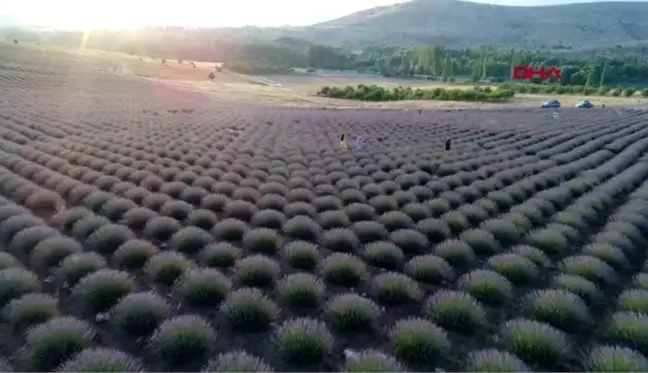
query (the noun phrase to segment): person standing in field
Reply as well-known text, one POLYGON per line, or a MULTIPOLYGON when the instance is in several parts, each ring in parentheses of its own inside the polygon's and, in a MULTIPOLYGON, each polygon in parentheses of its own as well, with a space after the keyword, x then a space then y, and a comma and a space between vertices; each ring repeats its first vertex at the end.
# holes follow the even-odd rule
POLYGON ((364 142, 362 138, 363 137, 359 137, 356 141, 356 149, 362 149, 360 148, 364 147, 364 142))
POLYGON ((348 149, 348 144, 347 146, 346 138, 345 134, 342 134, 340 138, 340 146, 345 149, 348 149))

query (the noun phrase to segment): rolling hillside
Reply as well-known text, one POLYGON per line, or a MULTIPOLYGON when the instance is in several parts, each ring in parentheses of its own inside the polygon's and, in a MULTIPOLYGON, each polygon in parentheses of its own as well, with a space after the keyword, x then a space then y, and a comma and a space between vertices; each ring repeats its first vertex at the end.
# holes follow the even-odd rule
POLYGON ((303 36, 313 40, 360 45, 373 42, 404 45, 437 44, 456 46, 468 46, 486 44, 497 46, 510 46, 536 48, 543 45, 550 46, 561 44, 575 48, 606 47, 646 41, 648 46, 648 3, 626 2, 607 2, 535 7, 500 6, 453 0, 415 0, 401 4, 371 9, 302 29, 303 36))

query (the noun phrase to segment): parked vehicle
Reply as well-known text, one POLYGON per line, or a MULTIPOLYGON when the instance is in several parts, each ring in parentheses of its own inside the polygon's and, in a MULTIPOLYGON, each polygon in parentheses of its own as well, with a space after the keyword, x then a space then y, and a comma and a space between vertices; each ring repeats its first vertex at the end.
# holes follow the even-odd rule
POLYGON ((561 103, 557 100, 553 100, 545 102, 544 102, 541 107, 542 108, 559 108, 561 107, 561 103))
POLYGON ((593 108, 594 106, 591 102, 587 100, 582 100, 584 101, 580 101, 576 106, 578 108, 593 108))

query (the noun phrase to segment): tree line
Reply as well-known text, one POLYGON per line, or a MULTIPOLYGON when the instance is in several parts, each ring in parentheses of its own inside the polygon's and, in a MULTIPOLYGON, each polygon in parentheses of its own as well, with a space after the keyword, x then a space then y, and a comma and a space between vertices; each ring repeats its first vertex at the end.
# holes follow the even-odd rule
MULTIPOLYGON (((535 68, 557 66, 563 78, 560 82, 553 80, 547 82, 567 86, 580 86, 588 89, 621 84, 625 86, 648 84, 648 56, 638 55, 619 57, 592 54, 589 58, 583 59, 566 58, 547 54, 539 51, 517 50, 502 51, 484 47, 480 48, 451 49, 440 46, 409 48, 400 48, 384 46, 369 46, 360 51, 349 52, 342 49, 313 43, 301 44, 302 51, 290 47, 295 41, 284 39, 266 43, 263 48, 255 44, 251 44, 239 46, 239 55, 233 56, 234 60, 243 61, 260 66, 266 65, 318 69, 353 70, 365 73, 374 73, 389 77, 405 77, 453 82, 459 79, 482 83, 503 83, 511 80, 514 67, 520 65, 531 66, 535 68)), ((529 83, 542 84, 538 79, 529 83)), ((259 74, 264 72, 259 68, 259 74)))
MULTIPOLYGON (((423 76, 436 80, 451 81, 459 76, 473 81, 499 83, 511 80, 514 67, 522 65, 536 68, 558 66, 563 79, 559 84, 565 86, 599 87, 614 84, 635 84, 648 83, 648 55, 643 54, 620 57, 593 54, 588 58, 580 59, 568 58, 539 51, 513 50, 503 51, 485 47, 455 50, 440 46, 408 48, 372 47, 368 48, 363 52, 367 55, 362 67, 375 70, 386 76, 423 76)), ((535 83, 542 83, 536 79, 535 83)), ((549 83, 559 83, 554 81, 549 83)))
POLYGON ((407 87, 388 88, 375 85, 368 86, 361 84, 356 86, 336 87, 324 86, 317 93, 318 96, 331 98, 378 102, 387 101, 420 100, 466 101, 476 101, 480 102, 497 101, 502 101, 514 97, 515 93, 513 90, 500 88, 494 89, 487 87, 476 87, 472 89, 449 89, 440 87, 432 89, 426 89, 407 87))
POLYGON ((378 102, 387 101, 418 100, 476 101, 482 102, 497 101, 503 101, 514 97, 516 93, 547 94, 575 94, 620 97, 629 97, 637 95, 648 98, 648 89, 639 90, 629 87, 619 87, 615 88, 601 87, 597 88, 581 86, 541 85, 533 84, 510 84, 504 83, 494 88, 487 86, 476 86, 471 89, 451 89, 440 87, 429 89, 406 87, 387 88, 375 85, 362 85, 341 87, 337 86, 324 86, 317 92, 318 96, 331 98, 378 102))
POLYGON ((198 61, 210 61, 228 63, 252 72, 265 73, 271 66, 273 71, 285 70, 294 67, 300 68, 353 70, 396 77, 408 77, 435 80, 453 81, 459 79, 480 82, 500 83, 511 80, 513 67, 517 65, 527 65, 535 68, 557 66, 564 80, 559 83, 564 86, 584 86, 588 88, 620 84, 627 85, 637 85, 648 84, 648 48, 641 47, 635 53, 603 54, 595 51, 586 56, 576 57, 558 52, 523 50, 500 50, 487 46, 457 49, 441 46, 411 47, 407 48, 381 45, 368 45, 360 50, 347 50, 291 37, 282 37, 272 40, 235 39, 224 35, 216 35, 210 30, 186 30, 180 28, 148 29, 136 31, 94 31, 85 41, 83 32, 57 32, 43 36, 22 36, 45 43, 77 47, 83 39, 88 48, 114 50, 149 57, 198 61))

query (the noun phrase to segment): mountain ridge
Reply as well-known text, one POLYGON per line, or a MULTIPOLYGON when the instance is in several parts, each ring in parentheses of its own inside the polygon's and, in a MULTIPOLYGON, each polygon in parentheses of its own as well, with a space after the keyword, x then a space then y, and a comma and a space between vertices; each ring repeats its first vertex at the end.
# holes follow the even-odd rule
POLYGON ((609 46, 631 42, 648 41, 648 2, 604 2, 533 6, 513 6, 495 5, 456 0, 413 0, 408 2, 368 9, 339 18, 302 28, 301 32, 309 39, 320 41, 327 39, 355 44, 380 43, 402 45, 430 45, 434 44, 449 45, 454 47, 484 45, 532 48, 542 44, 558 44, 575 47, 609 46))

